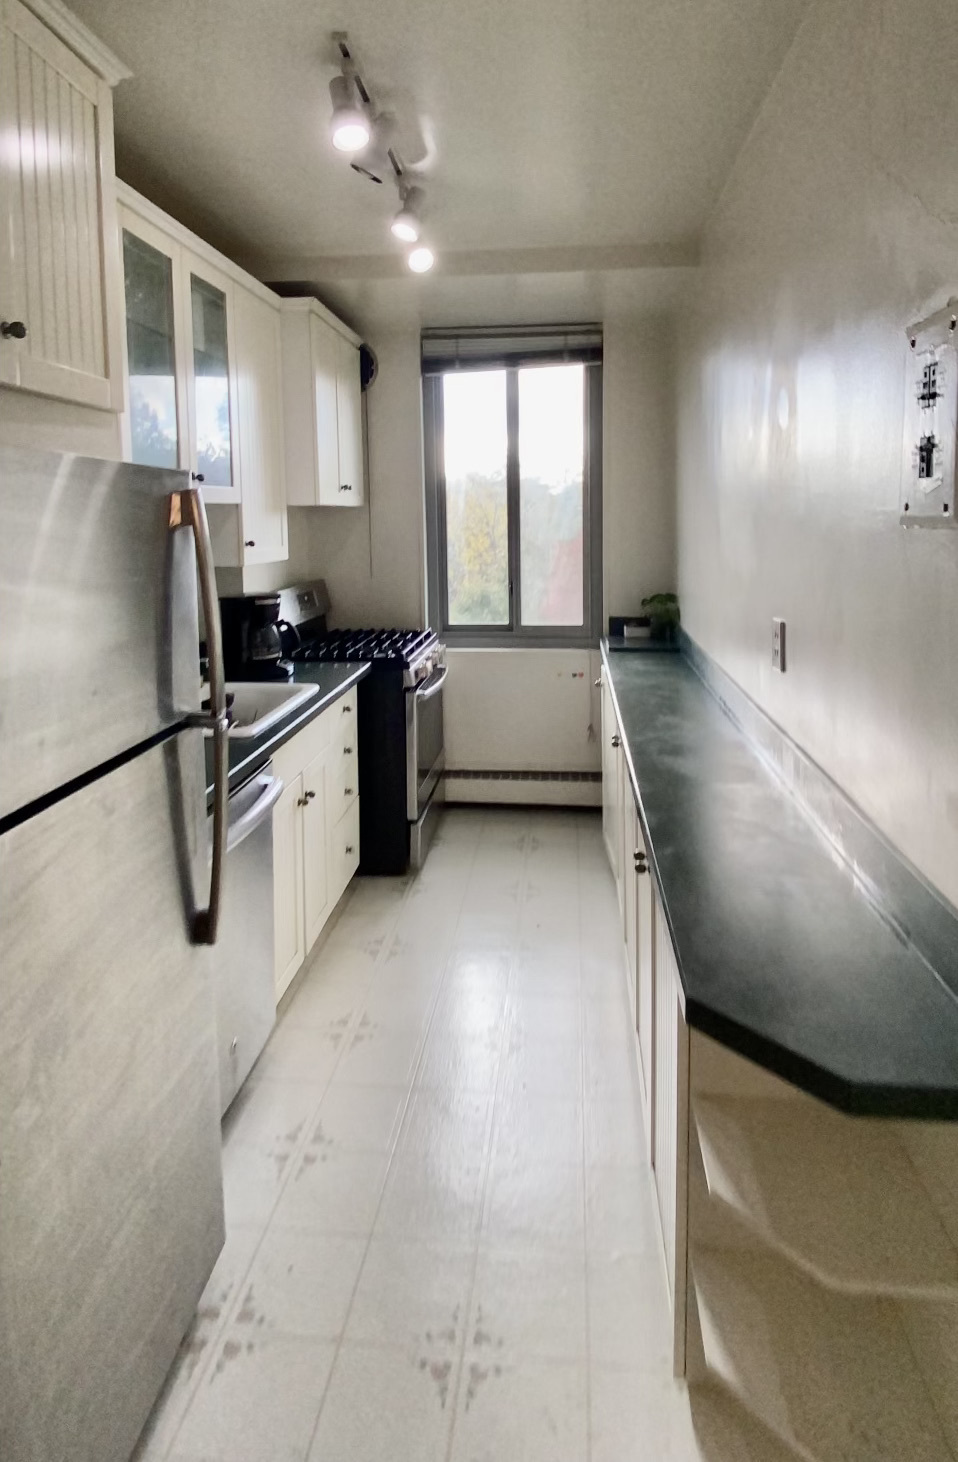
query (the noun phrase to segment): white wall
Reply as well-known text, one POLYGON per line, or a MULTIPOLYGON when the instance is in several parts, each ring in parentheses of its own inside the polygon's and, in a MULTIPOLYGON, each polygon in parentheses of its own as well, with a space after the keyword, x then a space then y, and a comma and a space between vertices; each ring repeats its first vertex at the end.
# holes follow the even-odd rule
POLYGON ((958 890, 958 533, 901 529, 898 514, 907 325, 958 292, 958 8, 941 0, 815 0, 737 164, 705 238, 701 303, 681 345, 679 441, 679 585, 688 632, 851 794, 900 849, 954 902, 958 890), (771 616, 787 618, 790 664, 783 678, 770 669, 771 616))
POLYGON ((603 398, 604 473, 603 503, 604 627, 610 614, 639 614, 642 596, 676 589, 675 496, 675 410, 673 325, 670 319, 652 316, 645 320, 607 321, 604 329, 603 398))

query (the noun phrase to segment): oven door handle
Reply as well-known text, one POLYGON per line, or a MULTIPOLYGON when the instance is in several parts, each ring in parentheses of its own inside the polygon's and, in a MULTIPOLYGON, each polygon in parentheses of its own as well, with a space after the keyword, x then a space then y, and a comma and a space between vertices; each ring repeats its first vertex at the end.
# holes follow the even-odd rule
POLYGON ((427 701, 439 693, 449 673, 448 666, 444 666, 436 673, 427 678, 415 691, 416 699, 422 702, 427 701))

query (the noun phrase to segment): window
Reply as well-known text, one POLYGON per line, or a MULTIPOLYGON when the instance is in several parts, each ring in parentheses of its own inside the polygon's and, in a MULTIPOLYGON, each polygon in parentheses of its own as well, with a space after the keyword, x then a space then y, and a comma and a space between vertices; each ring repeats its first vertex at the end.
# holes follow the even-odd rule
POLYGON ((593 639, 601 613, 593 601, 600 584, 599 473, 601 406, 601 367, 593 346, 579 358, 562 359, 554 344, 544 359, 502 352, 452 368, 442 354, 430 357, 424 335, 424 399, 430 619, 451 642, 480 644, 563 644, 593 639))

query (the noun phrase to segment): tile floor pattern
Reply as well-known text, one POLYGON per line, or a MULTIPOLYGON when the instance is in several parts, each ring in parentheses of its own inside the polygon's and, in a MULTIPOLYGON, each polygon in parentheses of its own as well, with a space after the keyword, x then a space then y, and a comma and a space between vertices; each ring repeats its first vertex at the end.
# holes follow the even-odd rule
POLYGON ((450 808, 421 875, 397 880, 359 880, 329 939, 313 963, 223 1128, 228 1241, 137 1455, 137 1462, 642 1462, 698 1459, 685 1388, 670 1377, 668 1301, 641 1128, 617 904, 596 813, 450 808))

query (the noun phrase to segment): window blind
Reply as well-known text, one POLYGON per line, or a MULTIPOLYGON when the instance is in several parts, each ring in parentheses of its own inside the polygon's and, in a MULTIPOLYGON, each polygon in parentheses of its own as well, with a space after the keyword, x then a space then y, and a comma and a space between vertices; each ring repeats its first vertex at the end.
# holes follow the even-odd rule
POLYGON ((421 340, 423 376, 432 376, 463 369, 500 369, 525 365, 570 362, 602 362, 602 329, 600 324, 577 325, 542 325, 522 327, 492 327, 434 328, 423 330, 421 340))

